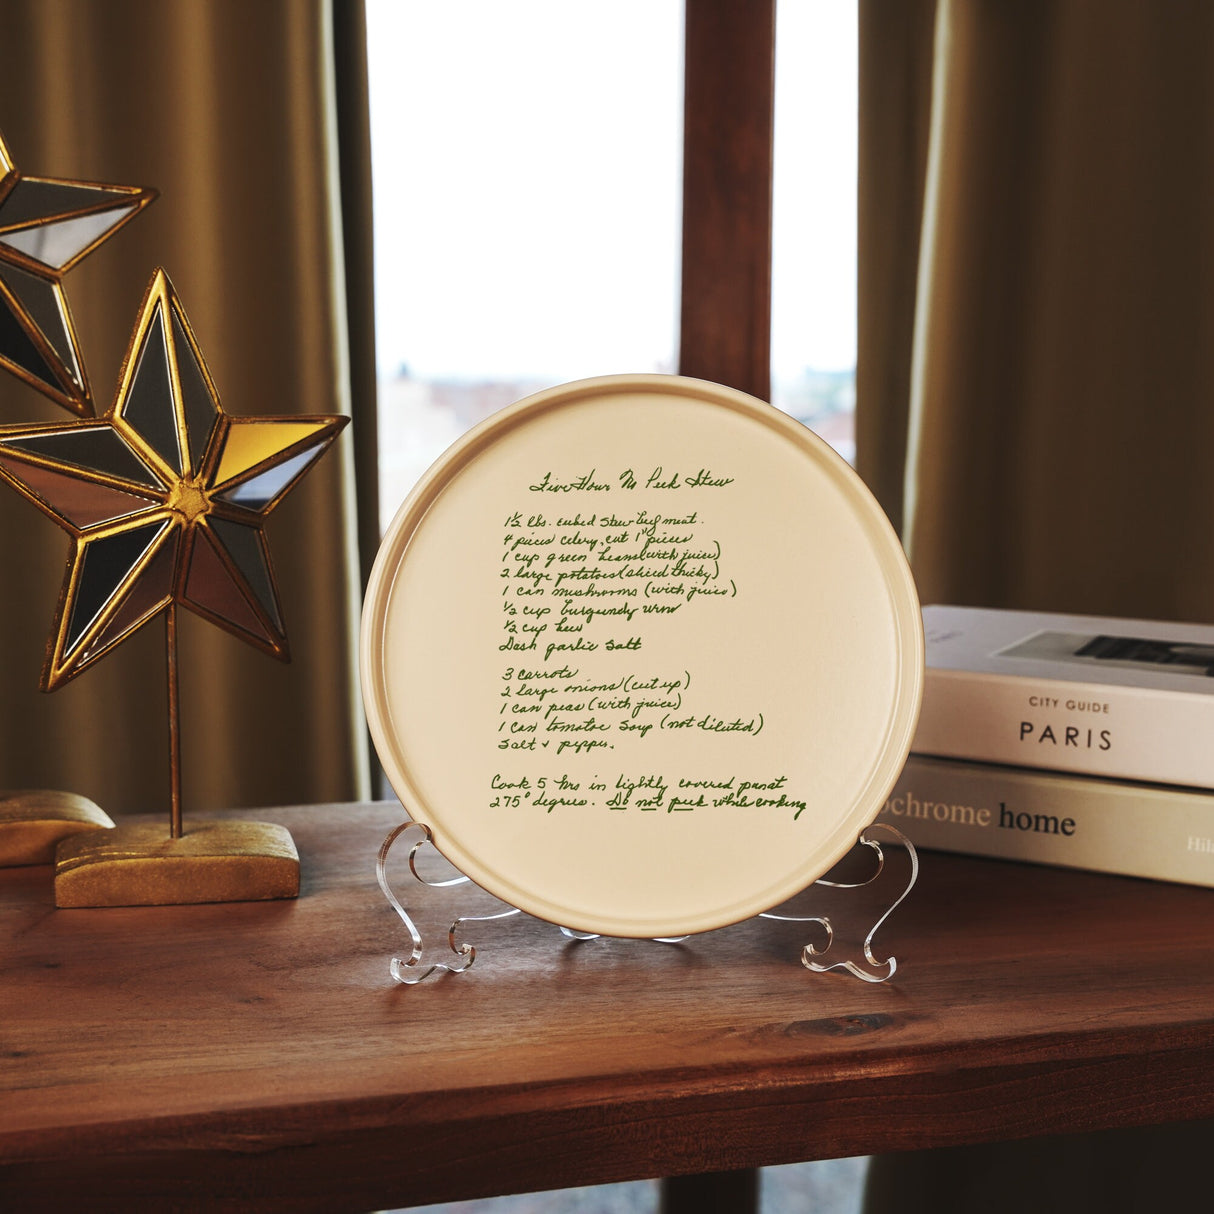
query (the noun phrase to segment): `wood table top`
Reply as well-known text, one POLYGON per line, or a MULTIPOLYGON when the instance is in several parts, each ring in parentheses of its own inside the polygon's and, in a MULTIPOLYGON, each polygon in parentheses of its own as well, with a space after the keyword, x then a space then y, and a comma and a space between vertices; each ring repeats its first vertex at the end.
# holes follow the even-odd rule
POLYGON ((923 852, 920 883, 875 938, 876 954, 898 956, 898 974, 885 986, 803 969, 797 955, 808 931, 761 919, 675 944, 600 939, 578 943, 526 915, 469 930, 481 949, 472 970, 403 987, 389 977, 390 958, 409 953, 406 932, 375 883, 375 852, 403 813, 397 804, 356 804, 242 812, 290 828, 301 856, 302 890, 298 901, 156 908, 54 910, 49 868, 0 870, 0 1208, 50 1208, 87 1196, 90 1209, 364 1210, 504 1193, 1214 1116, 1214 890, 923 852))

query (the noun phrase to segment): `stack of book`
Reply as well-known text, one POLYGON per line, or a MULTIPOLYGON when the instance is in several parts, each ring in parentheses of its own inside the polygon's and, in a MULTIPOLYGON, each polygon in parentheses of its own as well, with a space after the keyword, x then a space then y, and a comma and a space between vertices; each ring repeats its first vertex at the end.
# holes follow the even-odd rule
POLYGON ((1212 886, 1214 882, 1214 627, 939 606, 924 607, 927 667, 922 713, 907 765, 879 816, 921 847, 1212 886))

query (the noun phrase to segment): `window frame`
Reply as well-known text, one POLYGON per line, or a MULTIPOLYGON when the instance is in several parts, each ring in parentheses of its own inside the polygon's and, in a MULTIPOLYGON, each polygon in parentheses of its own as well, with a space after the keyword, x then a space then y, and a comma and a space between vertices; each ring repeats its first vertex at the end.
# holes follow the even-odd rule
POLYGON ((680 328, 678 366, 680 374, 716 381, 769 401, 771 389, 771 286, 775 63, 775 0, 687 0, 685 7, 684 142, 680 328))

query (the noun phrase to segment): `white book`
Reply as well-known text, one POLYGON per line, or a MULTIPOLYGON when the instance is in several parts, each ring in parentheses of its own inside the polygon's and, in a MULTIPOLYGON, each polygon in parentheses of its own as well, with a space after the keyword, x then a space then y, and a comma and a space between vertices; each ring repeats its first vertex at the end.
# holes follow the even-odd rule
POLYGON ((878 818, 900 829, 916 846, 986 857, 1020 860, 1131 876, 1214 886, 1214 792, 912 755, 878 818))
POLYGON ((927 668, 921 716, 911 750, 919 753, 1214 789, 1214 626, 940 606, 924 607, 927 668))

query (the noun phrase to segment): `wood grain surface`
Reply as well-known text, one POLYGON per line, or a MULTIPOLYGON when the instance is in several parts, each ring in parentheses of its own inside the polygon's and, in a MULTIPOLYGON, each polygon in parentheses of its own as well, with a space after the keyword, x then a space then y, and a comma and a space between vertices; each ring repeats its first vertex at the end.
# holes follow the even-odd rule
MULTIPOLYGON (((402 813, 397 805, 332 805, 258 813, 291 829, 302 860, 302 895, 296 902, 55 911, 48 867, 0 871, 0 1209, 360 1210, 634 1178, 693 1174, 818 1158, 1214 1116, 1214 891, 925 853, 919 885, 875 940, 878 955, 897 954, 899 974, 885 987, 803 969, 796 956, 807 931, 758 920, 675 945, 607 940, 576 942, 525 916, 469 929, 482 948, 472 971, 404 988, 390 980, 389 959, 409 950, 403 927, 375 885, 374 854, 402 813)), ((424 896, 418 913, 451 916, 424 896)))

